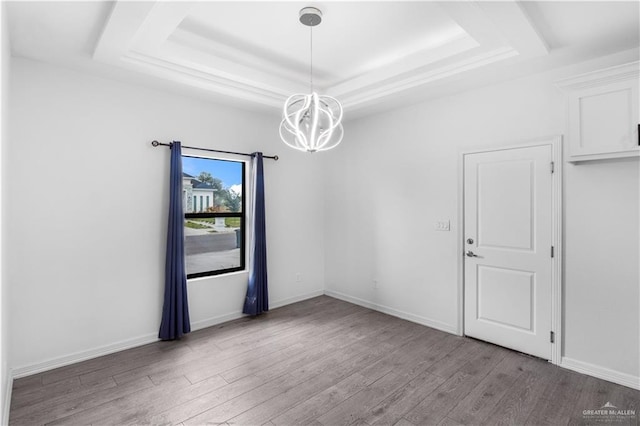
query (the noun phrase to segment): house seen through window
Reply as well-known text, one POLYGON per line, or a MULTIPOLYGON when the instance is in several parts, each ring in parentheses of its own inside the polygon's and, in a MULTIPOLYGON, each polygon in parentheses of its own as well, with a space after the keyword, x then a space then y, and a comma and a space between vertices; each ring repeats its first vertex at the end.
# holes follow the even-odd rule
POLYGON ((244 228, 245 222, 244 204, 245 196, 245 162, 187 156, 183 156, 183 182, 182 189, 185 218, 185 247, 187 278, 193 278, 244 270, 245 266, 244 228))

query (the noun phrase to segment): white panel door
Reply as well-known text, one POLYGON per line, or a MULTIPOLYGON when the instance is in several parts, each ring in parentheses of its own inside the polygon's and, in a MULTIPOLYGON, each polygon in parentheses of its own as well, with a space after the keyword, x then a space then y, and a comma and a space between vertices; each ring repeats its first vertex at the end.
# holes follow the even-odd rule
POLYGON ((552 150, 550 144, 469 154, 464 156, 464 226, 465 230, 464 301, 464 323, 466 335, 547 359, 552 358, 550 337, 552 314, 552 176, 551 172, 552 150))

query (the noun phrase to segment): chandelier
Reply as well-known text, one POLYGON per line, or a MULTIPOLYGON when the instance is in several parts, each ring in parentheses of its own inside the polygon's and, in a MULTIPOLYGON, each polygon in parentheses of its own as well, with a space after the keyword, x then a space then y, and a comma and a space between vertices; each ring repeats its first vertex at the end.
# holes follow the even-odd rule
POLYGON ((343 115, 343 110, 339 101, 332 97, 319 95, 313 90, 313 43, 312 28, 320 23, 323 15, 319 9, 311 7, 301 9, 299 17, 300 22, 310 28, 310 94, 295 94, 290 96, 284 104, 282 120, 280 124, 280 136, 284 143, 290 147, 301 151, 310 152, 326 151, 333 148, 339 144, 343 137, 343 127, 341 123, 343 115))

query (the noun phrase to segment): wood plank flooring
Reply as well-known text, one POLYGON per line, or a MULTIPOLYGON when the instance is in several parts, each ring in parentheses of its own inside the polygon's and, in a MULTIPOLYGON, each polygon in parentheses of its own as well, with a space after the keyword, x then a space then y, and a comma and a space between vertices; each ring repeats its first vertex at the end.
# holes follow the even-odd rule
MULTIPOLYGON (((27 377, 14 382, 9 425, 108 425, 153 424, 197 425, 212 424, 277 426, 282 425, 454 425, 547 424, 560 425, 598 423, 583 416, 583 410, 595 410, 609 402, 621 409, 640 411, 640 392, 553 366, 548 363, 489 344, 445 333, 328 297, 322 296, 274 310, 256 319, 245 318, 194 332, 177 342, 159 342, 27 377)), ((617 424, 637 424, 637 417, 617 424)))

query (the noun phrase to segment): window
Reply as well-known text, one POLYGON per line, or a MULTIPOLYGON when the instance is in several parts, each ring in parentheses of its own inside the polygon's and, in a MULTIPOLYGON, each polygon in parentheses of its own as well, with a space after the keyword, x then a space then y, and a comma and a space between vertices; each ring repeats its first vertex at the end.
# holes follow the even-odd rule
POLYGON ((185 218, 185 247, 187 278, 193 278, 221 274, 245 269, 245 249, 244 245, 245 227, 245 181, 245 162, 187 156, 183 156, 183 195, 185 218))

